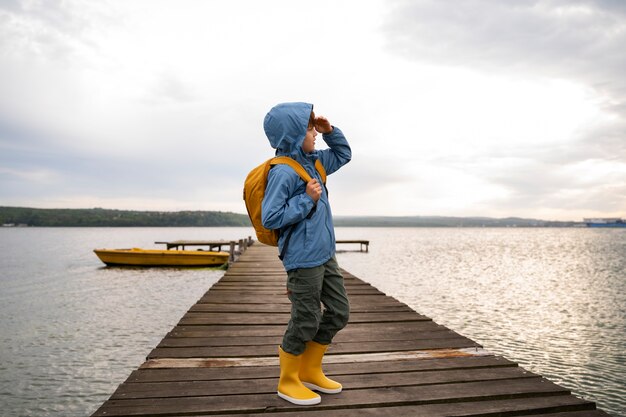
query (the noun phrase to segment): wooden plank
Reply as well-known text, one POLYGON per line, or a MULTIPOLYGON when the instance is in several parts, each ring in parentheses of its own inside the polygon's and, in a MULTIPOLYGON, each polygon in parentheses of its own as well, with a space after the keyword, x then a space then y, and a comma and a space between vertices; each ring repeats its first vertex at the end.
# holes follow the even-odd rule
MULTIPOLYGON (((264 282, 256 282, 253 284, 245 282, 231 282, 219 283, 212 286, 211 290, 233 291, 242 292, 251 292, 255 293, 258 291, 283 291, 287 288, 285 282, 274 282, 266 281, 264 282)), ((360 292, 366 294, 382 294, 379 290, 366 285, 352 284, 345 284, 346 291, 360 292)))
MULTIPOLYGON (((251 269, 251 271, 228 271, 218 283, 221 284, 245 284, 245 285, 254 283, 284 285, 287 281, 287 276, 285 272, 279 273, 269 271, 265 272, 260 271, 256 272, 251 269)), ((344 277, 344 285, 349 286, 358 286, 371 287, 371 285, 353 277, 344 277)))
MULTIPOLYGON (((203 296, 200 300, 201 303, 218 303, 230 304, 239 302, 247 304, 283 303, 290 303, 285 291, 282 293, 278 293, 274 296, 264 295, 263 297, 253 294, 243 294, 236 292, 229 292, 223 291, 220 293, 214 292, 210 292, 203 296)), ((371 301, 375 302, 379 300, 393 300, 393 298, 385 295, 383 299, 381 295, 362 295, 352 294, 349 298, 351 304, 355 302, 366 302, 371 301)))
MULTIPOLYGON (((253 275, 242 275, 238 276, 228 275, 213 285, 212 288, 229 287, 237 287, 246 289, 251 288, 276 287, 285 287, 287 280, 287 276, 275 276, 267 275, 261 278, 264 279, 258 279, 253 275)), ((374 290, 378 290, 376 288, 368 284, 352 279, 350 280, 344 280, 344 286, 348 288, 365 288, 374 290)))
MULTIPOLYGON (((248 294, 255 295, 259 298, 263 298, 267 295, 282 295, 286 293, 286 287, 284 286, 254 288, 244 287, 238 288, 228 288, 220 287, 212 288, 211 292, 218 293, 224 293, 225 295, 248 294)), ((375 289, 365 288, 356 288, 346 287, 347 296, 356 295, 383 295, 385 294, 375 289)))
MULTIPOLYGON (((187 312, 178 324, 188 326, 194 325, 231 324, 255 325, 288 324, 290 314, 272 313, 260 315, 254 315, 234 313, 227 314, 223 313, 199 313, 187 312)), ((416 313, 394 312, 396 313, 358 313, 350 314, 350 321, 354 323, 416 322, 417 321, 431 321, 427 317, 419 315, 416 313)))
MULTIPOLYGON (((396 336, 403 339, 396 339, 382 340, 378 338, 366 340, 357 340, 344 336, 340 340, 338 336, 326 354, 331 354, 341 352, 345 350, 354 350, 347 347, 356 344, 361 345, 363 350, 370 351, 380 351, 381 349, 402 351, 400 350, 412 350, 405 348, 417 342, 428 342, 437 339, 442 339, 445 341, 451 339, 459 339, 470 340, 450 330, 442 330, 433 332, 415 333, 407 334, 403 337, 400 335, 396 336), (364 341, 370 344, 364 347, 364 341)), ((235 337, 166 337, 159 343, 157 347, 210 347, 223 346, 227 347, 248 346, 258 346, 267 345, 276 346, 276 342, 282 342, 282 335, 275 336, 261 336, 245 338, 235 337)), ((367 339, 367 335, 362 335, 361 339, 367 339)), ((475 342, 471 341, 472 346, 476 346, 475 342)))
MULTIPOLYGON (((600 410, 589 410, 585 411, 572 411, 555 413, 551 413, 548 417, 602 417, 606 416, 610 417, 610 415, 600 410)), ((545 417, 546 413, 542 413, 540 414, 531 414, 526 417, 536 417, 541 415, 545 417)))
MULTIPOLYGON (((340 363, 324 363, 324 371, 328 376, 359 374, 375 375, 381 373, 393 372, 398 373, 402 372, 471 369, 510 367, 518 367, 515 363, 501 357, 489 355, 485 356, 471 356, 449 357, 426 360, 399 360, 340 363)), ((164 382, 187 381, 208 381, 228 379, 255 379, 273 377, 279 374, 279 368, 277 364, 266 366, 242 366, 229 368, 227 373, 221 368, 198 367, 192 368, 144 368, 133 371, 126 382, 164 382)))
MULTIPOLYGON (((489 351, 481 348, 438 348, 407 351, 378 352, 372 353, 330 354, 325 356, 324 364, 341 363, 355 363, 377 361, 414 360, 426 360, 442 358, 492 355, 489 351)), ((243 356, 237 357, 233 356, 213 357, 202 356, 190 357, 165 357, 149 359, 142 365, 141 369, 157 368, 218 367, 259 366, 278 366, 277 346, 275 346, 272 356, 243 356)))
MULTIPOLYGON (((350 323, 336 336, 336 340, 340 340, 345 337, 363 337, 370 333, 372 337, 366 340, 382 337, 381 334, 388 334, 390 340, 405 340, 414 338, 407 336, 397 336, 403 334, 408 335, 426 331, 448 330, 444 327, 431 321, 417 321, 415 322, 402 322, 396 323, 392 322, 386 323, 383 327, 376 323, 350 323)), ((282 336, 286 330, 284 324, 274 325, 260 325, 256 326, 246 325, 222 325, 208 325, 186 326, 180 325, 175 327, 170 334, 179 337, 207 337, 240 336, 244 337, 263 336, 282 336)))
MULTIPOLYGON (((271 345, 275 346, 282 341, 282 335, 270 336, 261 336, 241 338, 242 337, 177 337, 168 335, 159 343, 157 347, 176 347, 209 346, 248 346, 271 345)), ((374 338, 369 334, 357 334, 358 337, 349 337, 344 335, 335 337, 334 343, 329 352, 329 355, 336 351, 336 345, 342 343, 362 343, 362 342, 383 344, 382 343, 396 342, 401 343, 407 341, 462 338, 458 333, 445 329, 445 330, 415 333, 384 334, 385 338, 379 337, 374 338)))
MULTIPOLYGON (((190 308, 189 312, 203 312, 226 313, 270 313, 274 312, 281 313, 289 313, 291 309, 291 305, 286 303, 281 304, 277 303, 269 304, 236 304, 198 303, 190 308)), ((350 309, 351 313, 360 312, 411 312, 412 310, 407 306, 389 303, 370 304, 364 303, 351 304, 350 309)))
MULTIPOLYGON (((188 334, 170 333, 159 343, 157 347, 180 347, 203 346, 247 346, 276 345, 282 342, 283 334, 278 334, 271 336, 248 336, 244 338, 240 336, 214 336, 210 333, 194 334, 188 334)), ((337 351, 339 344, 354 343, 374 343, 378 345, 370 345, 373 351, 375 346, 379 350, 388 346, 391 351, 395 342, 401 343, 409 341, 424 341, 436 339, 466 339, 457 333, 450 330, 442 330, 440 331, 414 333, 401 333, 383 334, 380 336, 363 333, 356 333, 337 335, 333 344, 329 350, 328 354, 330 355, 337 351)))
MULTIPOLYGON (((282 417, 300 417, 304 415, 312 417, 396 417, 401 416, 424 417, 475 417, 516 416, 521 415, 528 416, 528 413, 542 413, 533 415, 540 415, 548 417, 560 416, 559 412, 571 413, 560 417, 599 417, 608 416, 608 414, 593 409, 594 404, 573 396, 559 395, 539 397, 467 402, 446 403, 422 405, 400 406, 381 408, 345 408, 333 410, 324 409, 319 410, 314 407, 307 409, 305 415, 302 411, 274 413, 268 411, 262 414, 229 414, 228 417, 261 417, 269 414, 282 417)), ((223 413, 215 417, 227 417, 223 413)))
MULTIPOLYGON (((477 346, 475 341, 463 337, 453 337, 455 338, 406 341, 381 342, 377 341, 368 343, 334 343, 332 353, 350 353, 393 352, 453 348, 469 348, 477 346)), ((279 343, 274 343, 269 345, 241 346, 199 346, 189 347, 155 348, 148 354, 147 358, 200 358, 227 357, 264 356, 277 355, 277 347, 279 343)))
POLYGON ((181 337, 209 337, 213 335, 217 337, 226 336, 253 337, 254 336, 274 336, 284 334, 285 329, 285 325, 261 325, 257 326, 239 325, 210 325, 184 326, 178 325, 169 333, 181 337))
MULTIPOLYGON (((324 397, 324 401, 314 408, 318 409, 349 408, 354 406, 383 407, 398 405, 416 405, 443 402, 478 401, 553 395, 561 395, 570 394, 567 390, 542 378, 521 378, 504 381, 489 381, 430 385, 426 386, 410 386, 347 390, 339 394, 324 397)), ((144 414, 163 415, 178 413, 222 413, 278 411, 290 411, 307 410, 307 408, 289 403, 277 397, 275 393, 269 394, 256 394, 163 398, 134 399, 124 400, 109 400, 93 416, 140 415, 144 414)))
MULTIPOLYGON (((501 380, 507 383, 509 379, 526 378, 538 378, 537 375, 516 367, 507 368, 489 368, 466 370, 434 371, 428 372, 379 373, 374 377, 366 374, 350 375, 341 375, 336 377, 346 390, 408 386, 420 386, 424 385, 501 380)), ((248 380, 193 381, 152 383, 126 383, 121 385, 113 395, 111 399, 165 398, 216 395, 275 393, 278 382, 278 372, 271 377, 256 379, 253 384, 248 380)))

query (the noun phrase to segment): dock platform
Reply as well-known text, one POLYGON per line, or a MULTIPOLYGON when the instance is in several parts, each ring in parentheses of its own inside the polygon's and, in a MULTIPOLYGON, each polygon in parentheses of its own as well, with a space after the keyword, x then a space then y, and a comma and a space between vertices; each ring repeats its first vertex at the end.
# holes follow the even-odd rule
POLYGON ((216 250, 221 251, 223 246, 232 246, 238 243, 235 241, 231 241, 221 240, 217 241, 195 240, 177 240, 175 241, 157 241, 153 243, 158 244, 162 244, 166 245, 167 250, 173 249, 178 250, 180 246, 184 251, 186 248, 186 246, 205 246, 209 247, 210 252, 216 250))
POLYGON ((361 252, 366 251, 364 252, 369 252, 369 240, 336 240, 336 244, 359 244, 359 251, 361 252))
MULTIPOLYGON (((156 244, 165 244, 167 250, 174 249, 179 249, 179 247, 185 250, 187 246, 207 246, 210 251, 216 250, 221 251, 223 246, 228 246, 232 247, 238 243, 241 247, 244 242, 250 244, 252 238, 248 236, 248 240, 240 240, 239 242, 222 240, 217 241, 195 240, 158 241, 154 242, 156 244)), ((359 251, 364 252, 362 251, 368 252, 369 248, 369 240, 336 240, 336 244, 359 244, 359 251)))
POLYGON ((191 308, 148 356, 146 360, 92 416, 261 416, 292 417, 296 416, 327 417, 408 416, 432 417, 443 416, 510 416, 589 417, 609 416, 591 402, 571 395, 570 391, 520 367, 516 363, 491 353, 473 341, 433 321, 347 272, 343 272, 351 306, 349 325, 337 335, 324 360, 325 374, 343 383, 343 393, 332 395, 321 394, 322 403, 314 406, 297 406, 280 399, 276 394, 279 371, 277 350, 290 315, 290 306, 285 287, 286 274, 278 258, 276 248, 255 244, 247 249, 218 282, 191 308))

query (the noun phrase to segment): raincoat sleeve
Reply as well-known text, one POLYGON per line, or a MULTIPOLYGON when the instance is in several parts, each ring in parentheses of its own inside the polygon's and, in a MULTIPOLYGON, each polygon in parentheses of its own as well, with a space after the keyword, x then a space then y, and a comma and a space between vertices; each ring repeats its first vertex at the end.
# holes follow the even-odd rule
POLYGON ((340 129, 333 126, 333 131, 328 134, 323 134, 323 139, 329 147, 329 149, 318 151, 318 157, 323 165, 327 174, 329 175, 336 171, 351 160, 351 149, 344 135, 340 129))
POLYGON ((270 229, 279 229, 292 224, 297 223, 305 219, 315 204, 312 198, 305 192, 293 195, 302 180, 295 172, 291 173, 286 170, 281 166, 276 166, 270 170, 264 198, 262 204, 262 222, 264 227, 270 229))

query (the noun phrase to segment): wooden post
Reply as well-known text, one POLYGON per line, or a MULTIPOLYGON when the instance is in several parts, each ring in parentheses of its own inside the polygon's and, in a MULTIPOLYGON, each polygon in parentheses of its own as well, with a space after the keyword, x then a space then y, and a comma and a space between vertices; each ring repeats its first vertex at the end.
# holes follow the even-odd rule
POLYGON ((235 243, 234 241, 230 241, 229 260, 229 262, 234 262, 235 256, 235 243))
POLYGON ((250 236, 248 236, 248 244, 250 247, 253 243, 252 237, 250 236))
POLYGON ((243 253, 244 249, 243 248, 243 239, 240 239, 238 243, 238 250, 240 254, 243 253))

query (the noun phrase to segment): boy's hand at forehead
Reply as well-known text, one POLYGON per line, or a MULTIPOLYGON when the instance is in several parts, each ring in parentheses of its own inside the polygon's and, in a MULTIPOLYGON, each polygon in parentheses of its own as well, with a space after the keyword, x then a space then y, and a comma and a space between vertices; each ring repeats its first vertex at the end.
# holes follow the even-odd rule
POLYGON ((323 116, 319 116, 315 117, 315 129, 319 132, 323 134, 331 133, 333 129, 333 128, 328 119, 323 116))

